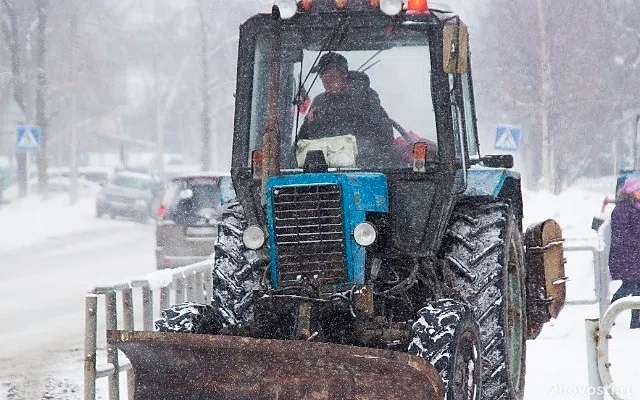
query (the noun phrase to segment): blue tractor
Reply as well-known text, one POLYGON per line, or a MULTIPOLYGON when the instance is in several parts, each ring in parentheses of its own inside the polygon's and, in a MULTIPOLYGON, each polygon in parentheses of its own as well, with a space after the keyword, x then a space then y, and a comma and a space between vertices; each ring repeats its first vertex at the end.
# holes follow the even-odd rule
POLYGON ((551 219, 524 229, 520 178, 509 155, 481 155, 477 132, 467 26, 451 11, 427 7, 426 1, 376 0, 280 0, 264 13, 253 16, 240 27, 233 150, 231 174, 238 202, 229 204, 215 250, 213 304, 176 304, 156 324, 158 332, 109 332, 109 341, 128 354, 136 374, 136 399, 278 399, 521 399, 524 393, 526 345, 564 305, 564 272, 561 228, 551 219), (335 91, 324 72, 330 58, 349 70, 343 98, 322 93, 335 91), (302 135, 304 125, 323 120, 318 136, 302 135), (382 107, 386 118, 371 121, 382 107))

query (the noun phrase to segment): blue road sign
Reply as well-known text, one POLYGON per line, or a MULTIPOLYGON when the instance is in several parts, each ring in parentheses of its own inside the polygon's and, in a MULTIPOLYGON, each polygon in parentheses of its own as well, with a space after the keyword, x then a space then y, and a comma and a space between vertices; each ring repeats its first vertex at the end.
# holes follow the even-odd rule
POLYGON ((16 152, 29 152, 38 151, 40 147, 41 131, 39 126, 25 125, 18 125, 16 132, 16 152))
POLYGON ((496 129, 496 134, 494 147, 497 150, 518 151, 520 143, 521 133, 520 127, 516 126, 508 125, 498 125, 496 129))

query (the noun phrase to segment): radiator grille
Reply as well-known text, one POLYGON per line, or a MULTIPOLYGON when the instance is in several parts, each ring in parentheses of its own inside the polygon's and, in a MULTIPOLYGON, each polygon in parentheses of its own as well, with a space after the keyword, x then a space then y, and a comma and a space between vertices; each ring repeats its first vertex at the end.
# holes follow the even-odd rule
POLYGON ((342 209, 340 184, 323 184, 317 185, 280 187, 273 189, 273 199, 275 223, 275 237, 280 286, 286 286, 295 282, 297 276, 310 279, 317 275, 319 281, 323 284, 340 283, 346 281, 347 275, 344 252, 343 216, 342 209))

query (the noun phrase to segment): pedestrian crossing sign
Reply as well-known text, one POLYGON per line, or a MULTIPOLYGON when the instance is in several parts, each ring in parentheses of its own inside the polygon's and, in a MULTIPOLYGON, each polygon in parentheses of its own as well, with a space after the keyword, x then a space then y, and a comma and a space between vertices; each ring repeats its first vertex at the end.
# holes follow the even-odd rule
POLYGON ((494 147, 497 150, 517 151, 519 148, 521 133, 520 127, 516 126, 508 125, 504 125, 502 124, 497 126, 496 131, 495 143, 494 147))
POLYGON ((18 125, 16 132, 16 151, 21 152, 26 152, 37 151, 40 147, 41 131, 39 126, 18 125))

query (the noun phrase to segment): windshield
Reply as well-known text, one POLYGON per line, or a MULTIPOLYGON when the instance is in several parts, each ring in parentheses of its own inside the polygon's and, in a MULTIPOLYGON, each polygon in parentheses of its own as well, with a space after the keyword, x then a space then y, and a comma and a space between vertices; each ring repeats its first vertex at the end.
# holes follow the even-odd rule
POLYGON ((163 202, 170 204, 168 208, 168 217, 179 224, 195 224, 200 223, 203 217, 218 217, 222 210, 222 198, 220 188, 215 184, 198 184, 194 185, 180 186, 174 184, 167 190, 163 202), (189 197, 180 197, 180 190, 189 191, 189 197))
MULTIPOLYGON (((412 167, 412 144, 417 141, 427 142, 428 159, 437 159, 436 120, 432 98, 430 77, 431 69, 427 31, 395 26, 383 27, 312 30, 307 32, 287 31, 282 32, 282 60, 278 117, 281 139, 281 168, 301 168, 309 151, 322 150, 329 167, 371 169, 412 167)), ((261 148, 269 107, 269 66, 271 46, 267 38, 259 38, 254 55, 254 72, 250 134, 250 151, 261 148)))
POLYGON ((189 205, 191 212, 197 212, 204 209, 211 209, 219 211, 221 206, 221 193, 219 187, 216 185, 195 185, 190 187, 193 193, 193 195, 187 204, 189 205))
POLYGON ((147 191, 151 189, 151 183, 152 183, 150 179, 145 179, 140 177, 125 175, 116 175, 112 182, 113 185, 123 187, 147 191))

